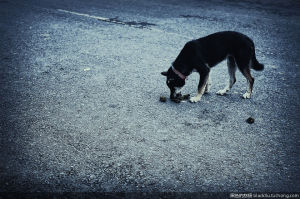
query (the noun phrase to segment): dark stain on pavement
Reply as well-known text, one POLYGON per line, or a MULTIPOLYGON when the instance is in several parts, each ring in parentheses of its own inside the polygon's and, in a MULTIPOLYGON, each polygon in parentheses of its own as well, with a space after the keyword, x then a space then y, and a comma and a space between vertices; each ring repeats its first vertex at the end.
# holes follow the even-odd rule
POLYGON ((194 18, 203 20, 212 21, 223 21, 223 20, 216 17, 209 17, 197 15, 180 15, 180 17, 187 18, 194 18))
POLYGON ((156 26, 156 24, 146 22, 132 21, 123 21, 121 20, 117 17, 113 18, 109 18, 97 19, 100 21, 104 21, 106 22, 118 24, 131 26, 137 28, 145 28, 149 26, 156 26))

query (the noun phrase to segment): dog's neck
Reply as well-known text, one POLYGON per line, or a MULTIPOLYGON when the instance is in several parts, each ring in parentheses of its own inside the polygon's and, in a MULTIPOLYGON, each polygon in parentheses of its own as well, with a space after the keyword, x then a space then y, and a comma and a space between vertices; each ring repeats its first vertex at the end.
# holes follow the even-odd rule
POLYGON ((185 80, 187 77, 188 76, 184 74, 178 70, 172 65, 171 67, 174 73, 180 77, 181 79, 185 80))

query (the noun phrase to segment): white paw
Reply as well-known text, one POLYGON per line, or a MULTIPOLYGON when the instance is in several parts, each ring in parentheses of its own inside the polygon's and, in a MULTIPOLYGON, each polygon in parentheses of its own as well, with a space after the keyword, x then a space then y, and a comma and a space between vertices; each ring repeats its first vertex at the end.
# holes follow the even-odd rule
POLYGON ((190 102, 195 103, 199 101, 200 101, 201 97, 195 96, 196 97, 191 97, 190 100, 190 102))
POLYGON ((243 96, 244 99, 249 99, 251 97, 251 93, 250 92, 246 92, 243 96))
POLYGON ((225 95, 227 91, 228 90, 223 89, 221 90, 220 90, 215 94, 221 95, 225 95))

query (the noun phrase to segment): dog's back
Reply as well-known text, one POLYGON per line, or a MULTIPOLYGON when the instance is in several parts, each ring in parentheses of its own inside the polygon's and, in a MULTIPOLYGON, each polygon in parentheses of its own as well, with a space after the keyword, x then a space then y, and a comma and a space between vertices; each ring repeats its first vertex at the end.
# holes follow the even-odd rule
POLYGON ((226 31, 222 32, 218 32, 198 39, 193 41, 197 47, 198 50, 204 60, 210 67, 214 66, 225 59, 226 57, 231 56, 235 57, 237 62, 245 62, 247 59, 249 63, 250 58, 254 55, 254 43, 250 38, 243 34, 237 32, 231 31, 226 31))

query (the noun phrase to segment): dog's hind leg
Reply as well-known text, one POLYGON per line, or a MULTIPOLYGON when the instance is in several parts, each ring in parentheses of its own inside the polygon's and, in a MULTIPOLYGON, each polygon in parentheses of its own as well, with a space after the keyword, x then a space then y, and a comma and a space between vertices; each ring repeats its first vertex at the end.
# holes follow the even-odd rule
POLYGON ((239 51, 235 57, 236 62, 239 69, 243 75, 244 76, 245 76, 248 82, 248 89, 244 95, 243 96, 244 99, 246 99, 250 98, 252 93, 254 81, 254 79, 251 75, 250 70, 252 63, 251 56, 252 58, 252 50, 254 49, 249 49, 245 48, 244 51, 239 51))
POLYGON ((240 72, 242 72, 242 73, 246 78, 248 82, 249 87, 248 88, 248 89, 244 95, 243 96, 244 99, 249 99, 251 96, 253 88, 254 80, 255 79, 251 76, 250 69, 251 68, 246 68, 240 72))
POLYGON ((233 56, 228 56, 227 61, 228 70, 229 76, 230 77, 228 85, 223 89, 218 91, 217 94, 219 95, 223 95, 227 93, 232 87, 236 81, 235 73, 237 68, 235 61, 233 56))

